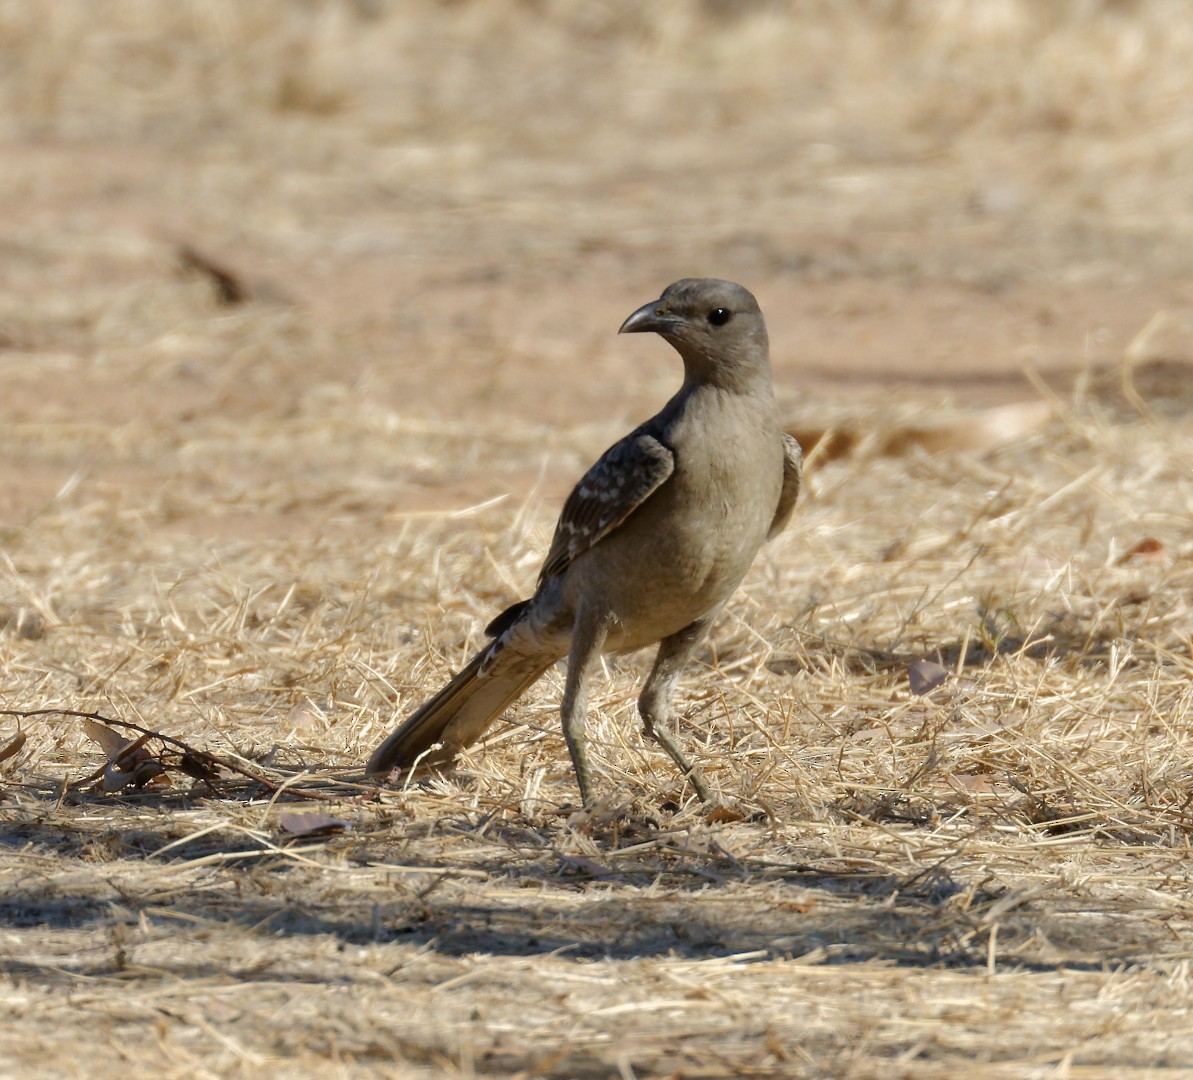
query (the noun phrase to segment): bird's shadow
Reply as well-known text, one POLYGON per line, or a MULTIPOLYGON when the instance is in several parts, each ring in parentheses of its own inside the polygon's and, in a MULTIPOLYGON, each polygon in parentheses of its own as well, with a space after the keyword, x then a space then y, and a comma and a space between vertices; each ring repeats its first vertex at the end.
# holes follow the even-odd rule
MULTIPOLYGON (((205 834, 180 844, 171 825, 106 830, 103 842, 125 862, 141 859, 166 867, 218 855, 219 873, 200 890, 147 873, 144 889, 127 875, 91 874, 86 884, 56 886, 52 876, 15 882, 0 899, 0 922, 12 931, 102 931, 130 923, 160 937, 197 925, 272 938, 331 936, 343 945, 408 944, 447 955, 535 956, 556 953, 576 958, 795 959, 808 964, 878 962, 894 966, 985 969, 992 924, 997 926, 999 947, 1020 969, 1095 969, 1154 957, 1165 932, 1142 920, 1123 920, 1110 911, 1094 928, 1088 897, 1015 895, 1012 886, 996 879, 968 879, 944 861, 932 866, 850 868, 811 840, 801 857, 737 859, 713 843, 687 844, 678 832, 657 831, 653 841, 624 834, 621 848, 577 843, 568 825, 459 820, 442 824, 466 842, 470 830, 485 838, 466 859, 427 858, 416 844, 379 835, 333 837, 327 844, 338 860, 385 883, 362 894, 311 887, 321 871, 244 835, 205 834), (1070 909, 1081 913, 1079 935, 1064 918, 1070 909)), ((61 824, 10 821, 0 824, 0 851, 86 857, 88 837, 64 836, 61 824)), ((53 966, 25 962, 11 948, 0 969, 36 981, 113 974, 128 963, 122 948, 100 949, 53 966)), ((194 952, 178 955, 176 977, 205 977, 204 961, 194 952)), ((767 850, 766 826, 758 826, 758 850, 767 850)))

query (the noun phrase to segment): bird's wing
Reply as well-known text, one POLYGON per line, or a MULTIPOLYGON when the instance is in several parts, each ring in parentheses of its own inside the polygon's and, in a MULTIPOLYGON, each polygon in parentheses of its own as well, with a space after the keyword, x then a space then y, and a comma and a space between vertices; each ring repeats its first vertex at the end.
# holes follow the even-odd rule
POLYGON ((801 486, 803 469, 803 454, 798 441, 785 431, 782 435, 784 452, 783 481, 779 499, 772 522, 767 535, 768 540, 772 539, 786 526, 793 512, 801 486))
POLYGON ((564 571, 577 556, 591 548, 621 524, 659 488, 675 470, 675 456, 673 451, 653 435, 639 428, 608 449, 583 477, 565 502, 549 551, 539 575, 539 584, 564 571))

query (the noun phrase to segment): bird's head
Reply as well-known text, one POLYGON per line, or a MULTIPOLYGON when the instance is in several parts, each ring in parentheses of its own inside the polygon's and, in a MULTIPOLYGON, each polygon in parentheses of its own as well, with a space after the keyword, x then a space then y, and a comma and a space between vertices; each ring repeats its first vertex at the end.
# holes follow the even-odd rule
POLYGON ((667 287, 659 299, 644 305, 628 316, 618 333, 654 332, 663 337, 680 353, 689 379, 731 386, 761 378, 770 379, 768 339, 764 321, 755 297, 741 285, 719 279, 683 279, 667 287))

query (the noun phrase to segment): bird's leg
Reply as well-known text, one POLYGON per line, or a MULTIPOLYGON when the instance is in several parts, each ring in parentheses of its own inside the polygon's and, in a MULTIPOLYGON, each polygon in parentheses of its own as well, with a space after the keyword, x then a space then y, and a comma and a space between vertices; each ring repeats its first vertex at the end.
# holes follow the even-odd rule
POLYGON ((711 615, 697 621, 661 642, 655 661, 638 701, 639 711, 643 720, 645 733, 659 743, 691 783, 701 800, 707 804, 714 801, 712 792, 703 776, 682 751, 669 727, 671 700, 680 674, 713 619, 711 615))
POLYGON ((583 805, 590 809, 594 803, 592 778, 588 762, 585 734, 587 689, 589 678, 599 660, 608 632, 608 624, 604 618, 581 611, 574 625, 568 657, 567 672, 561 710, 563 732, 574 767, 583 805))

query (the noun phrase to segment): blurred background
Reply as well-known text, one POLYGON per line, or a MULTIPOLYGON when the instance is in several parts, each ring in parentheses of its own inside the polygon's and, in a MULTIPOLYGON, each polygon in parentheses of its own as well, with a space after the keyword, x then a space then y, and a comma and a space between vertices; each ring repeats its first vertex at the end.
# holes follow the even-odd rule
MULTIPOLYGON (((557 467, 569 477, 610 434, 649 413, 676 383, 675 365, 659 346, 614 338, 620 319, 681 275, 739 279, 758 294, 771 326, 781 397, 792 414, 902 395, 922 401, 1001 402, 1034 396, 1025 367, 1064 388, 1084 369, 1116 365, 1133 343, 1139 357, 1187 360, 1193 299, 1193 11, 1181 0, 756 0, 393 0, 0 0, 0 419, 10 431, 0 524, 34 513, 85 463, 97 498, 157 481, 181 447, 211 465, 202 497, 228 500, 288 469, 369 469, 355 440, 363 430, 411 435, 408 451, 389 445, 372 475, 405 507, 457 505, 529 484, 538 466, 502 462, 494 437, 597 425, 557 467), (277 433, 325 443, 325 456, 276 451, 277 433), (451 447, 428 445, 417 426, 441 424, 461 435, 451 447)), ((191 515, 176 474, 169 523, 191 515)))

